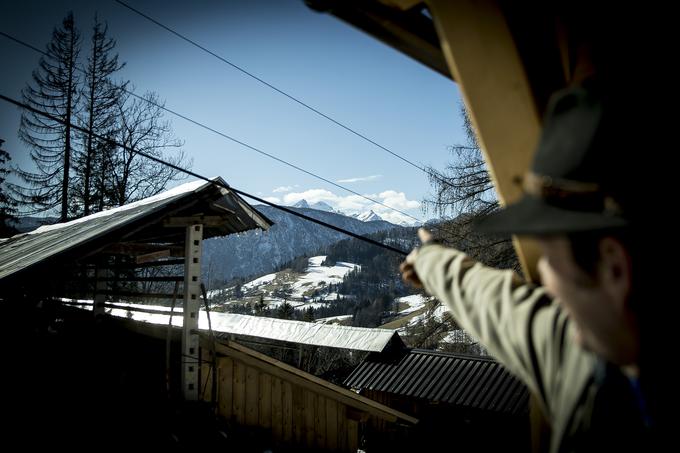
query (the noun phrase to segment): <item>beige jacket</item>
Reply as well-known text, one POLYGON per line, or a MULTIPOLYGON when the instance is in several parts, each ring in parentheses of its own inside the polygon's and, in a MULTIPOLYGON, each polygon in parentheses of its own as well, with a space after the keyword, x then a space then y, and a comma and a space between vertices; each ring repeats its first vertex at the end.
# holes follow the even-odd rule
POLYGON ((428 244, 421 248, 415 259, 415 269, 426 290, 448 306, 453 316, 462 327, 481 342, 495 358, 526 383, 541 405, 552 427, 550 452, 582 450, 572 440, 589 427, 589 419, 596 388, 594 377, 597 361, 595 356, 582 348, 573 341, 573 327, 562 309, 547 296, 543 288, 525 283, 512 271, 492 269, 472 260, 459 251, 436 244, 428 244))

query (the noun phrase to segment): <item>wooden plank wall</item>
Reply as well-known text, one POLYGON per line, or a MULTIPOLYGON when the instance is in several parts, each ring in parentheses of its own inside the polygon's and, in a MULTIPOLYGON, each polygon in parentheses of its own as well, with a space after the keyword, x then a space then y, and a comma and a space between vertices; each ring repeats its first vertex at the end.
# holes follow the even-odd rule
MULTIPOLYGON (((217 407, 220 416, 240 426, 259 429, 271 432, 273 446, 295 447, 300 450, 321 450, 343 452, 356 452, 359 445, 359 424, 356 411, 347 409, 345 404, 270 374, 259 368, 230 357, 217 357, 217 407)), ((210 365, 205 363, 202 367, 202 382, 210 379, 210 365)), ((205 400, 211 399, 210 392, 205 392, 205 400)))

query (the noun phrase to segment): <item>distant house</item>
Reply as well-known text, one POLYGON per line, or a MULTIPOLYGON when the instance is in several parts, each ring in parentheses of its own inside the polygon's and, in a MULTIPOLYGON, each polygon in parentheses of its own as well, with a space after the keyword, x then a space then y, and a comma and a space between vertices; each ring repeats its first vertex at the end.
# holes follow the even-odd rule
POLYGON ((375 421, 365 436, 376 441, 366 446, 369 451, 397 451, 413 449, 412 451, 441 451, 443 445, 446 451, 530 451, 529 410, 529 393, 525 386, 493 359, 426 350, 413 349, 397 354, 372 354, 353 371, 343 384, 366 397, 418 418, 420 422, 414 429, 405 430, 397 425, 375 421))

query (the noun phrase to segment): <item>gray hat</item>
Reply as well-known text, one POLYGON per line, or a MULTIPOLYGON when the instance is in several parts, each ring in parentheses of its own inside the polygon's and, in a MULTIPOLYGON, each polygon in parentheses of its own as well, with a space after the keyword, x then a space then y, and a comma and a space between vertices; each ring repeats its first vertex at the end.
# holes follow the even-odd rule
POLYGON ((481 231, 492 233, 505 233, 539 235, 578 232, 624 227, 628 225, 623 202, 632 181, 625 138, 627 134, 626 124, 630 121, 629 111, 616 106, 612 99, 606 99, 593 81, 589 83, 557 92, 551 98, 539 143, 535 153, 532 168, 523 178, 524 195, 519 201, 481 220, 477 225, 481 231))

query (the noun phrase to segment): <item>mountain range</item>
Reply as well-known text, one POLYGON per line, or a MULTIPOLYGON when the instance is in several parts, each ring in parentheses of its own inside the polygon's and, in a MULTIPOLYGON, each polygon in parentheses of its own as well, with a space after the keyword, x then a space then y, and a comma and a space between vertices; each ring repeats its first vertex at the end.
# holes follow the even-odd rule
POLYGON ((327 203, 321 201, 310 204, 304 199, 303 199, 290 206, 293 207, 307 209, 312 209, 339 214, 355 218, 363 222, 378 221, 384 220, 372 210, 367 211, 365 212, 350 214, 335 209, 327 203))
MULTIPOLYGON (((282 265, 297 257, 319 252, 325 247, 348 237, 346 235, 291 215, 271 207, 260 205, 255 207, 275 224, 268 231, 252 230, 244 233, 206 240, 203 244, 203 261, 202 268, 203 278, 207 283, 209 288, 219 286, 234 279, 263 275, 274 271, 282 265)), ((369 220, 365 221, 333 212, 300 206, 292 209, 308 216, 360 235, 366 235, 403 227, 381 220, 369 220)))

